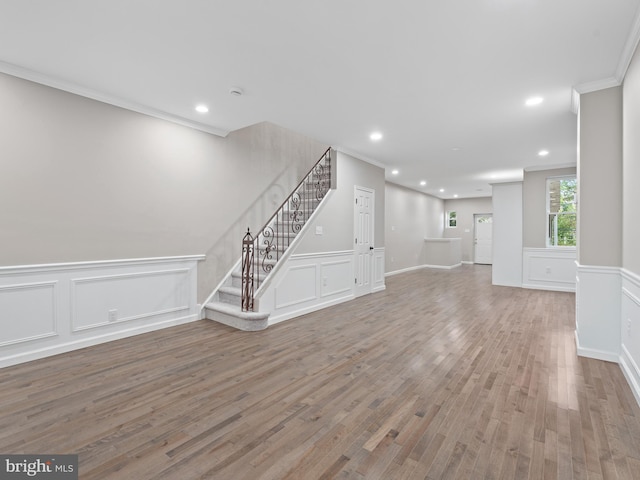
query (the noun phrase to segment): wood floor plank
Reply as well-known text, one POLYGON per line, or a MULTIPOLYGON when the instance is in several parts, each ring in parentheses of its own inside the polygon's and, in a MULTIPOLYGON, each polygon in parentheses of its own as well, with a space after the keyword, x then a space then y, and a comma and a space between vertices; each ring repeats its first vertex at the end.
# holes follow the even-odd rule
POLYGON ((618 365, 575 356, 575 298, 573 294, 491 286, 491 267, 467 265, 450 271, 424 269, 387 278, 386 290, 270 327, 263 332, 242 332, 205 320, 132 337, 0 370, 0 451, 7 453, 77 453, 81 479, 167 479, 312 480, 317 479, 400 480, 456 478, 577 479, 636 478, 640 467, 640 409, 618 365))

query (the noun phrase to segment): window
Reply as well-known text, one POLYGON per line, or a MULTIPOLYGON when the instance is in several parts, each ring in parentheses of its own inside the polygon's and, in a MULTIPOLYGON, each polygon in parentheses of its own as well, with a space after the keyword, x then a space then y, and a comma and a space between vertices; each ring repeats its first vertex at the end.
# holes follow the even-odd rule
POLYGON ((575 175, 570 177, 556 177, 547 179, 547 246, 576 246, 576 233, 577 211, 576 190, 577 184, 575 175))
POLYGON ((447 212, 446 213, 446 225, 445 223, 446 228, 456 228, 457 226, 457 215, 455 211, 449 211, 447 212))

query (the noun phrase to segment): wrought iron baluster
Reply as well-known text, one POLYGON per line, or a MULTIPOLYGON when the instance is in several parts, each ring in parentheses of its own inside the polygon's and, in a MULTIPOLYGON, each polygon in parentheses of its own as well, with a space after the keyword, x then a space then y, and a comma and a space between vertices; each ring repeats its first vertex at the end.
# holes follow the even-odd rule
POLYGON ((330 187, 331 183, 331 176, 330 163, 331 157, 329 148, 325 152, 302 180, 293 190, 254 238, 248 229, 243 239, 242 254, 242 296, 241 305, 243 311, 254 311, 254 294, 260 283, 269 274, 307 222, 311 215, 330 187), (275 249, 275 259, 273 254, 275 249))

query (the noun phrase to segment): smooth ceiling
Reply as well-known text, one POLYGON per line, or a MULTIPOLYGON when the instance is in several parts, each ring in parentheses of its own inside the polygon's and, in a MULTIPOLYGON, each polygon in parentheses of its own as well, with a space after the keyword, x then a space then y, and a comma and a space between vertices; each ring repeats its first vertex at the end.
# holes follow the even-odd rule
POLYGON ((491 195, 490 183, 521 179, 523 169, 573 165, 576 161, 576 116, 572 111, 572 89, 584 92, 620 84, 638 38, 640 0, 513 0, 400 1, 326 0, 319 2, 292 0, 257 1, 153 0, 118 0, 100 1, 0 0, 0 70, 95 98, 221 134, 261 121, 270 121, 386 167, 388 180, 443 198, 491 195), (532 95, 544 96, 544 103, 534 108, 524 107, 525 100, 532 95), (198 114, 193 108, 200 103, 209 105, 209 114, 198 114), (383 139, 373 143, 368 136, 374 129, 383 133, 383 139), (229 94, 230 87, 240 87, 245 93, 238 98, 229 94), (551 152, 545 158, 536 155, 541 148, 551 152))

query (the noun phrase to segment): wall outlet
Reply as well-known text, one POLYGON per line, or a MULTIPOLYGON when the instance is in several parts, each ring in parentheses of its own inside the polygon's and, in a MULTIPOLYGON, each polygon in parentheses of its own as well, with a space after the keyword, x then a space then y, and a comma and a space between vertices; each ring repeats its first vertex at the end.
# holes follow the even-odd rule
POLYGON ((549 274, 551 273, 551 267, 547 266, 546 269, 546 273, 549 274))
POLYGON ((113 309, 108 311, 108 320, 109 322, 113 322, 117 321, 118 317, 118 313, 117 309, 113 309))
POLYGON ((327 285, 327 277, 323 277, 322 284, 325 288, 327 285))
POLYGON ((631 320, 629 317, 627 320, 627 335, 630 339, 632 337, 631 332, 631 320))
POLYGON ((323 227, 321 226, 316 226, 315 229, 315 234, 318 235, 323 235, 323 227))

